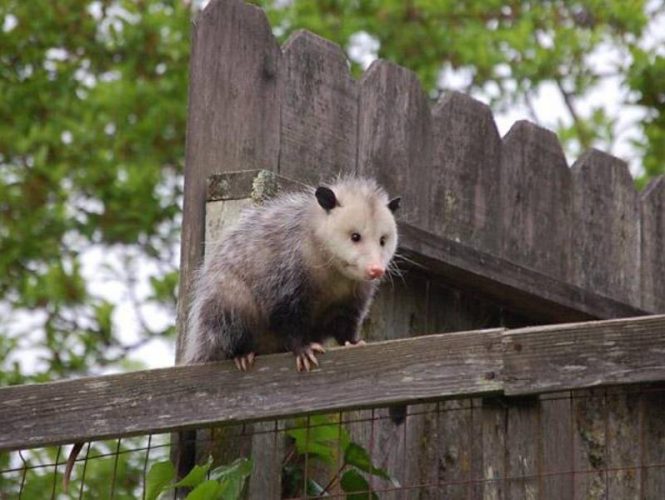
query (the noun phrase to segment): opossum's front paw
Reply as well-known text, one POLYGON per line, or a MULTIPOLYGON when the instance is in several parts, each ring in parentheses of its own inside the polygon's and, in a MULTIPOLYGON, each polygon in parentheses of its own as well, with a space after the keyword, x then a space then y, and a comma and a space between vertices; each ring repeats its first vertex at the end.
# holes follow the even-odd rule
POLYGON ((245 355, 234 357, 234 362, 237 368, 242 371, 246 371, 252 367, 254 362, 255 356, 255 352, 251 352, 245 355))
POLYGON ((315 353, 325 353, 325 349, 318 343, 311 343, 293 352, 296 356, 296 367, 299 372, 305 370, 310 371, 313 366, 319 366, 318 360, 316 358, 315 353))
POLYGON ((352 342, 347 340, 344 344, 344 347, 350 347, 365 346, 366 344, 367 343, 363 340, 359 340, 355 342, 352 342))

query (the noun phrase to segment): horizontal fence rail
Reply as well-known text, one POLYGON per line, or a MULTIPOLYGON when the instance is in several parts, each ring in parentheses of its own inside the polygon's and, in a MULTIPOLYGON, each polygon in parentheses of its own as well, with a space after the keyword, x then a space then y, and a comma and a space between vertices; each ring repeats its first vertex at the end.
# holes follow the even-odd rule
POLYGON ((402 403, 413 403, 445 398, 476 397, 492 395, 520 395, 630 383, 665 381, 665 315, 640 318, 515 329, 495 329, 434 335, 368 344, 364 347, 332 349, 320 358, 321 368, 309 373, 297 373, 292 355, 284 354, 258 357, 253 371, 241 374, 230 361, 205 365, 183 366, 51 383, 0 388, 0 451, 188 429, 232 422, 279 418, 306 413, 317 413, 402 403))

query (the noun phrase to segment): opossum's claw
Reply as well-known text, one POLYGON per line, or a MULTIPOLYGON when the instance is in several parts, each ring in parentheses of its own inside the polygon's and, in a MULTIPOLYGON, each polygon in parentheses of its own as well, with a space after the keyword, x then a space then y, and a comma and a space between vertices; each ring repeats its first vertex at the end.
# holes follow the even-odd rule
POLYGON ((344 345, 346 347, 347 347, 365 346, 366 342, 363 340, 358 340, 357 342, 353 343, 352 342, 347 340, 344 345))
POLYGON ((251 352, 246 355, 242 356, 238 356, 234 358, 234 362, 237 368, 242 371, 246 371, 252 367, 254 362, 255 357, 255 353, 251 352))
POLYGON ((314 351, 320 353, 325 353, 326 351, 322 345, 318 343, 314 342, 309 345, 309 349, 312 351, 314 351))
POLYGON ((315 353, 325 353, 325 350, 321 344, 317 343, 311 343, 304 347, 300 353, 296 354, 296 366, 298 371, 310 371, 313 366, 319 366, 315 353))

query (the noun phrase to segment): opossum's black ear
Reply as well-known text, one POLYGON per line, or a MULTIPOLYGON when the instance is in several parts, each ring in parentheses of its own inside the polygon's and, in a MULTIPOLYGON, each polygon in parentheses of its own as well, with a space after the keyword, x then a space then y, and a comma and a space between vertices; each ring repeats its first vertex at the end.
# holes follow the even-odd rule
POLYGON ((335 195, 333 191, 326 187, 318 187, 316 190, 315 195, 321 207, 328 211, 332 210, 338 203, 335 195))
POLYGON ((400 207, 401 197, 397 197, 391 200, 390 200, 387 206, 388 207, 390 211, 394 213, 400 207))

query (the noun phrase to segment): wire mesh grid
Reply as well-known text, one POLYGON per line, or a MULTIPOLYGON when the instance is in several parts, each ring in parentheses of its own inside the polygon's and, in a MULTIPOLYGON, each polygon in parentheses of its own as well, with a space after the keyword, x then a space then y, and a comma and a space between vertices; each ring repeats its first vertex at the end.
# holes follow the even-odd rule
MULTIPOLYGON (((495 398, 448 400, 407 406, 404 414, 387 408, 348 411, 255 423, 235 424, 197 432, 198 463, 213 459, 204 479, 215 478, 214 468, 244 457, 252 459, 252 473, 242 484, 242 495, 252 498, 381 498, 398 499, 421 498, 665 498, 665 385, 641 385, 560 393, 530 398, 495 398)), ((155 465, 170 460, 170 435, 153 435, 85 444, 78 456, 67 494, 63 491, 62 480, 70 446, 11 452, 0 455, 0 499, 88 498, 131 499, 151 496, 151 472, 155 465)), ((159 498, 176 498, 176 489, 166 487, 159 498)))

